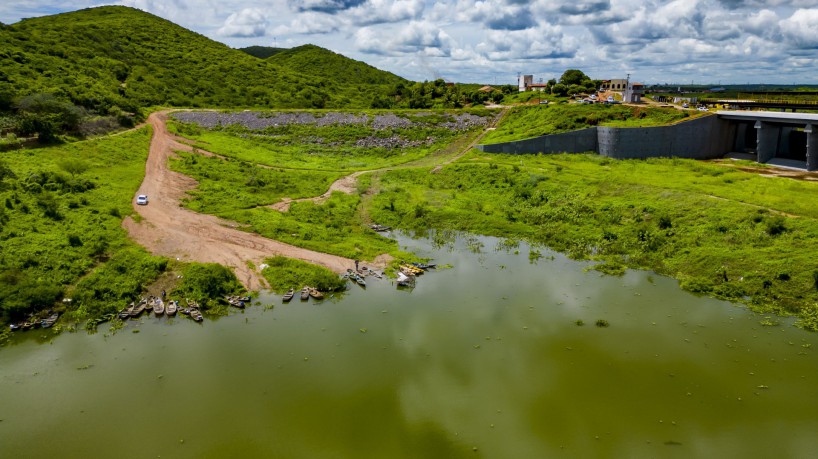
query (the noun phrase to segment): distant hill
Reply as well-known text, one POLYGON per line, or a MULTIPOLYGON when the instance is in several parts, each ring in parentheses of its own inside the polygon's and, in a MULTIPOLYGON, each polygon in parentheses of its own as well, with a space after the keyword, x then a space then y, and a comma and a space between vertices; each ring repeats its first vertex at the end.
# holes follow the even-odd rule
POLYGON ((278 64, 285 68, 307 75, 324 75, 341 84, 379 84, 396 85, 400 83, 406 84, 407 80, 391 73, 377 69, 363 62, 354 60, 344 56, 314 45, 305 45, 286 50, 273 54, 268 60, 278 64))
POLYGON ((373 87, 366 92, 352 85, 395 81, 396 76, 375 70, 355 70, 358 79, 346 72, 336 71, 344 58, 316 47, 302 56, 292 50, 281 52, 287 58, 275 61, 259 59, 140 10, 118 6, 106 6, 25 20, 0 28, 0 110, 8 109, 11 101, 32 94, 47 93, 97 113, 122 110, 135 113, 140 108, 160 105, 183 106, 310 108, 369 107, 374 94, 385 92, 386 88, 373 87), (330 60, 321 63, 321 55, 330 60), (380 72, 390 77, 376 76, 380 72))
POLYGON ((287 48, 282 48, 259 46, 249 46, 251 47, 238 48, 238 50, 242 51, 252 56, 262 59, 266 59, 274 55, 283 51, 287 50, 287 48))

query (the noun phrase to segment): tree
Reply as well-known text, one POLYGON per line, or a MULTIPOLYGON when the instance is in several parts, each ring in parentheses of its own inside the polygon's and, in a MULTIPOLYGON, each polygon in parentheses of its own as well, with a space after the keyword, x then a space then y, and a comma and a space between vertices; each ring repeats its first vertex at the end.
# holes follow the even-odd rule
POLYGON ((584 85, 585 81, 590 80, 591 79, 580 70, 576 69, 569 69, 564 72, 560 78, 559 83, 566 85, 570 85, 574 84, 579 85, 584 85))
POLYGON ((74 178, 79 175, 85 172, 89 167, 88 163, 80 159, 76 158, 67 158, 58 162, 57 165, 64 171, 70 174, 74 178))
POLYGON ((568 91, 568 87, 564 84, 560 83, 556 84, 552 87, 552 94, 559 96, 563 96, 567 95, 568 91))

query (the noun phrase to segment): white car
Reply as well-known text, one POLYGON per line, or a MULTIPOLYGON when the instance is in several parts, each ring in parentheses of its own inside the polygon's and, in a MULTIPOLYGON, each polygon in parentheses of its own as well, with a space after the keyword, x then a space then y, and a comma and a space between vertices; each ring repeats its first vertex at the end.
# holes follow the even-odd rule
POLYGON ((709 111, 709 109, 705 106, 700 106, 696 108, 698 109, 696 110, 701 111, 709 111))
POLYGON ((147 205, 148 203, 148 199, 147 195, 138 195, 136 201, 137 205, 147 205))

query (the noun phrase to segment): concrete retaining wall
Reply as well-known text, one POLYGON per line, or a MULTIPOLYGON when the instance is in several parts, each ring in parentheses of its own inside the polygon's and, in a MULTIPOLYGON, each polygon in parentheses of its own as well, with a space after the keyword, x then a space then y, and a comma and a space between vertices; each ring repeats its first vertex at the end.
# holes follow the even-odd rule
POLYGON ((555 153, 571 153, 598 152, 598 142, 597 127, 585 129, 510 142, 476 146, 482 151, 489 153, 520 154, 555 153))
POLYGON ((523 154, 596 152, 605 156, 617 159, 657 157, 678 157, 704 159, 719 157, 730 151, 735 128, 726 121, 720 119, 716 116, 708 116, 668 126, 639 128, 598 127, 512 142, 477 146, 483 151, 489 153, 523 154))

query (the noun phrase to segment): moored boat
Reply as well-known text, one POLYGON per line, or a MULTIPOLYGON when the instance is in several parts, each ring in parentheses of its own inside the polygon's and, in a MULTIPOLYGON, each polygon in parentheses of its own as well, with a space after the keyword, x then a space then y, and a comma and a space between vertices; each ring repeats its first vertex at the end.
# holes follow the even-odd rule
POLYGON ((135 305, 133 301, 130 304, 121 310, 118 314, 119 319, 123 320, 128 318, 129 316, 130 318, 131 313, 134 309, 135 305))
POLYGON ((306 301, 309 297, 309 291, 310 291, 308 286, 304 286, 301 291, 300 299, 303 301, 306 301))
POLYGON ((194 320, 198 322, 204 321, 203 320, 203 316, 201 312, 198 307, 190 307, 189 310, 190 317, 194 320))
POLYGON ((161 298, 157 298, 154 300, 153 311, 157 316, 164 314, 165 308, 164 302, 163 302, 161 298))
POLYGON ((284 302, 288 302, 293 298, 294 294, 294 289, 292 288, 290 288, 287 293, 284 294, 282 298, 282 299, 284 302))
POLYGON ((176 314, 178 309, 178 301, 172 300, 168 302, 165 312, 168 316, 172 316, 176 314))
POLYGON ((317 288, 310 288, 309 293, 309 295, 316 299, 323 299, 324 296, 323 295, 317 288))
POLYGON ((147 306, 147 299, 143 298, 135 305, 130 314, 130 317, 137 317, 143 313, 147 306))
POLYGON ((56 313, 53 313, 48 317, 42 320, 40 324, 42 328, 49 328, 54 325, 59 317, 59 313, 54 312, 56 313))

